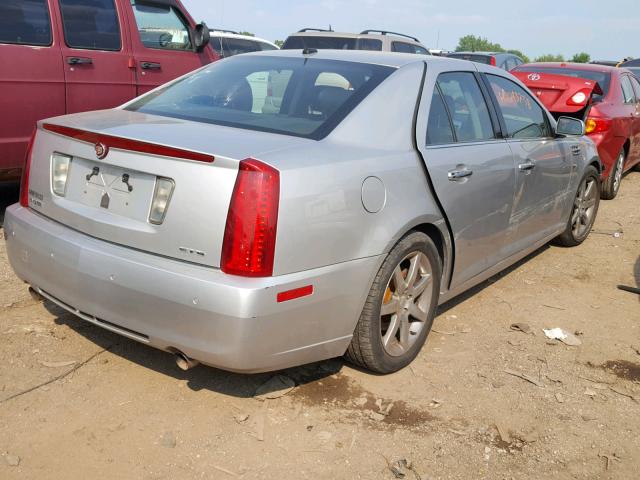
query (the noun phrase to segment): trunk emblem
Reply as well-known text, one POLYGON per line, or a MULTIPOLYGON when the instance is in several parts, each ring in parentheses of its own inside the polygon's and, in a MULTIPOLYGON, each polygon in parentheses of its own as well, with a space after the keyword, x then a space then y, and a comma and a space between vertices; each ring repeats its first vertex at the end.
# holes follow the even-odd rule
POLYGON ((533 74, 529 74, 527 78, 532 81, 538 81, 541 79, 541 75, 537 73, 531 73, 533 74))
POLYGON ((109 208, 110 198, 109 194, 106 191, 101 198, 100 207, 107 209, 109 208))
POLYGON ((95 152, 98 159, 103 159, 107 156, 108 152, 108 148, 104 143, 100 142, 99 142, 95 144, 95 152))

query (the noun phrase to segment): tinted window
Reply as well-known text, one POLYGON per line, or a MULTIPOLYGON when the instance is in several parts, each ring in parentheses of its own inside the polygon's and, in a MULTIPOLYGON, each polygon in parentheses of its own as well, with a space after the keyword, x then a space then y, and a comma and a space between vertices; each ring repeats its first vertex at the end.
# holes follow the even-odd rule
POLYGON ((377 51, 382 51, 382 41, 377 39, 360 38, 358 41, 358 50, 377 51))
POLYGON ((435 88, 432 97, 427 129, 427 134, 426 141, 428 145, 437 145, 453 143, 454 137, 449 115, 446 109, 445 104, 438 88, 435 88))
POLYGON ((626 76, 621 76, 621 83, 624 101, 624 103, 630 104, 635 102, 635 98, 634 91, 630 79, 626 76))
POLYGON ((331 49, 352 50, 356 49, 357 38, 336 37, 316 36, 290 36, 285 42, 282 48, 285 49, 302 49, 306 48, 325 49, 331 49))
POLYGON ((188 29, 184 21, 174 8, 168 5, 148 4, 138 1, 132 0, 132 4, 137 26, 141 41, 145 47, 155 49, 178 50, 191 50, 191 43, 188 29))
POLYGON ((504 69, 508 71, 510 71, 517 66, 515 59, 510 57, 506 60, 504 69))
POLYGON ((256 41, 245 39, 225 37, 221 37, 221 40, 225 57, 232 56, 239 54, 252 52, 261 50, 260 45, 256 41))
POLYGON ((0 43, 22 44, 33 45, 50 45, 52 41, 50 20, 48 8, 46 0, 3 0, 0 4, 0 43))
POLYGON ((392 42, 392 51, 402 53, 406 53, 427 55, 428 53, 426 49, 417 45, 403 42, 392 42))
POLYGON ((279 49, 275 46, 271 44, 265 42, 261 42, 259 41, 258 43, 262 51, 269 51, 276 50, 279 49))
POLYGON ((640 101, 640 82, 639 80, 635 78, 631 78, 631 81, 634 87, 636 95, 636 99, 639 103, 640 101))
POLYGON ((457 53, 447 54, 448 57, 467 60, 479 63, 487 64, 491 64, 491 57, 486 55, 468 54, 457 53))
POLYGON ((395 70, 390 67, 350 62, 297 58, 247 56, 241 55, 222 62, 217 62, 151 95, 146 95, 131 105, 127 109, 158 115, 239 128, 285 134, 315 139, 323 138, 382 81, 395 70))
POLYGON ((487 75, 489 81, 496 97, 506 125, 507 133, 510 138, 523 139, 542 138, 550 136, 550 132, 545 112, 533 99, 525 90, 513 82, 502 77, 491 75, 487 75))
MULTIPOLYGON (((522 66, 518 67, 518 71, 523 72, 546 73, 556 75, 562 75, 590 80, 597 82, 600 86, 605 96, 607 95, 610 85, 610 74, 605 72, 573 69, 558 67, 543 67, 541 68, 534 65, 532 66, 522 66)), ((594 96, 594 100, 601 100, 602 96, 594 96)))
POLYGON ((450 113, 457 141, 465 142, 489 140, 494 138, 494 133, 487 105, 474 75, 467 72, 457 72, 455 73, 445 73, 440 75, 437 82, 450 113))
POLYGON ((66 44, 71 48, 105 50, 120 50, 121 46, 120 31, 118 18, 113 0, 68 0, 59 0, 62 16, 66 44))

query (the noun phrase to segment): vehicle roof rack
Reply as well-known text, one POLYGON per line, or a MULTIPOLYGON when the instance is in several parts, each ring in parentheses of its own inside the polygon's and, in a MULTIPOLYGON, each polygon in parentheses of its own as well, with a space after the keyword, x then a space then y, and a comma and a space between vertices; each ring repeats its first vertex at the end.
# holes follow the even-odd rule
POLYGON ((370 30, 365 30, 360 33, 361 34, 372 34, 370 33, 385 35, 393 35, 408 38, 417 42, 420 43, 420 40, 415 37, 408 35, 396 32, 390 31, 381 30, 369 29, 370 30))
POLYGON ((333 32, 335 31, 331 28, 327 30, 328 29, 314 28, 303 28, 298 31, 298 33, 302 33, 311 31, 320 32, 333 32))
POLYGON ((235 34, 239 34, 239 32, 231 30, 216 28, 214 28, 210 27, 209 30, 211 31, 215 31, 225 33, 235 34))

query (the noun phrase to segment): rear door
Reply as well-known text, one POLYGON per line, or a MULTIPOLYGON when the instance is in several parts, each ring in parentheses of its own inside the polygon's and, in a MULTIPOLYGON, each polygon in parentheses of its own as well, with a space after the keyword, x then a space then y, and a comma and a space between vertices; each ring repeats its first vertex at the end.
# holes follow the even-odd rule
POLYGON ((134 73, 129 66, 130 46, 126 30, 122 28, 124 15, 119 3, 114 0, 58 0, 64 39, 62 49, 66 86, 66 94, 67 114, 84 111, 111 108, 126 102, 135 96, 134 73))
POLYGON ((633 82, 638 83, 631 75, 621 75, 621 83, 623 92, 624 106, 624 114, 629 117, 627 120, 629 127, 630 150, 627 160, 627 164, 635 163, 640 157, 640 96, 633 87, 633 82))
POLYGON ((164 0, 130 0, 129 20, 135 64, 137 96, 180 76, 198 68, 214 60, 210 47, 199 53, 193 47, 192 36, 193 24, 177 2, 164 0))
POLYGON ((52 9, 47 0, 3 0, 0 4, 0 89, 0 111, 2 115, 0 123, 0 181, 19 178, 29 138, 34 129, 37 120, 65 113, 64 77, 59 39, 51 13, 52 9))
POLYGON ((422 153, 437 196, 448 218, 453 231, 455 246, 455 266, 452 278, 452 286, 461 285, 505 258, 505 243, 509 230, 515 183, 515 171, 511 151, 504 140, 497 138, 497 120, 494 113, 490 110, 486 95, 473 72, 445 72, 438 76, 435 85, 427 83, 422 104, 430 104, 426 125, 426 137, 418 138, 418 145, 422 153))
POLYGON ((571 176, 577 165, 572 159, 571 142, 557 140, 546 112, 525 89, 505 77, 485 73, 486 80, 499 111, 502 128, 509 146, 512 150, 516 166, 516 191, 513 209, 512 222, 515 226, 510 243, 511 253, 516 253, 554 233, 565 220, 564 215, 571 176))

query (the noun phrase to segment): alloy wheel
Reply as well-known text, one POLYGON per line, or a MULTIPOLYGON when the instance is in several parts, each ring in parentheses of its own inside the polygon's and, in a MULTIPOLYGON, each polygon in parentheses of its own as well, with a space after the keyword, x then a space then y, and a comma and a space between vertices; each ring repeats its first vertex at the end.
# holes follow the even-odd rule
POLYGON ((574 202, 573 213, 571 219, 571 226, 573 234, 575 238, 581 238, 587 234, 593 223, 596 208, 598 191, 596 184, 597 180, 592 177, 585 177, 582 181, 574 202))
POLYGON ((428 256, 419 251, 408 254, 395 268, 385 290, 380 311, 381 323, 381 337, 384 350, 390 355, 396 357, 404 354, 411 349, 426 323, 430 309, 433 289, 433 271, 428 256))
POLYGON ((616 169, 614 173, 614 178, 613 189, 615 193, 619 190, 622 178, 624 167, 624 163, 625 155, 623 150, 619 156, 616 162, 616 169))

